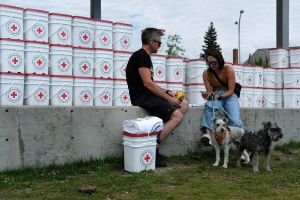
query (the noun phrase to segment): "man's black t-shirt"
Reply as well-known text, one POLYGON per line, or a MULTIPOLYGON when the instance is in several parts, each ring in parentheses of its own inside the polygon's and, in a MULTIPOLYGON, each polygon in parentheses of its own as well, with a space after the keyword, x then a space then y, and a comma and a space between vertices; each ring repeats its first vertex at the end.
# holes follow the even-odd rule
POLYGON ((144 85, 139 73, 139 68, 141 67, 145 67, 150 69, 151 73, 151 78, 153 81, 153 67, 150 55, 143 49, 141 49, 133 53, 128 62, 126 70, 126 77, 130 96, 131 102, 134 106, 135 105, 135 101, 144 94, 150 92, 144 85))

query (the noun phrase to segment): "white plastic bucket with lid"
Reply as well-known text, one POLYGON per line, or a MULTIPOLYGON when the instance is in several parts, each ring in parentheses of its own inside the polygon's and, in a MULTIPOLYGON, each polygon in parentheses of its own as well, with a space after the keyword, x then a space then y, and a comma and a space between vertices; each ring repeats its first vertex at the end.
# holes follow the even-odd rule
POLYGON ((24 73, 24 62, 25 64, 24 55, 24 42, 21 40, 16 40, 0 38, 0 71, 3 72, 9 72, 18 73, 16 72, 24 73))
POLYGON ((154 54, 150 56, 152 57, 151 58, 153 66, 154 75, 153 77, 154 81, 166 81, 166 57, 167 56, 158 54, 154 54))
POLYGON ((72 106, 73 92, 73 78, 71 77, 57 77, 51 76, 50 81, 51 81, 50 86, 50 105, 61 106, 72 106))
POLYGON ((23 75, 19 75, 13 74, 15 75, 9 74, 5 74, 7 75, 2 74, 4 75, 0 75, 0 101, 0 105, 19 105, 17 106, 23 105, 24 89, 24 77, 23 75))
POLYGON ((169 56, 171 57, 167 57, 166 64, 166 81, 168 82, 172 82, 183 83, 183 67, 184 63, 183 62, 183 58, 178 56, 169 56))
POLYGON ((161 37, 161 45, 158 50, 157 53, 157 54, 166 55, 167 53, 166 54, 167 44, 166 45, 167 40, 166 31, 164 29, 160 29, 164 35, 162 36, 161 37))
POLYGON ((95 19, 95 36, 94 38, 95 48, 103 48, 112 49, 112 29, 113 23, 112 21, 102 20, 95 19))
POLYGON ((73 48, 72 46, 64 45, 52 45, 51 43, 50 48, 49 61, 49 73, 52 75, 67 75, 72 76, 73 64, 73 56, 72 58, 73 52, 73 48))
POLYGON ((232 67, 235 73, 235 78, 236 82, 242 84, 240 85, 244 85, 243 80, 244 82, 244 67, 241 65, 233 65, 232 67))
POLYGON ((116 81, 115 79, 114 83, 113 96, 113 106, 131 106, 130 98, 127 83, 126 81, 116 81))
POLYGON ((262 108, 263 104, 264 104, 263 93, 263 89, 261 88, 253 88, 253 107, 258 108, 262 108))
POLYGON ((240 107, 249 108, 253 107, 254 101, 254 95, 253 90, 255 89, 251 88, 246 88, 244 87, 241 91, 241 97, 239 99, 241 100, 240 105, 240 107))
POLYGON ((129 172, 138 172, 150 170, 155 170, 156 147, 157 143, 156 142, 156 134, 154 138, 152 133, 148 134, 137 134, 123 133, 124 135, 123 139, 124 153, 124 169, 129 172))
POLYGON ((50 79, 48 75, 40 76, 42 75, 36 76, 38 75, 29 75, 25 77, 25 84, 24 101, 24 105, 39 105, 48 106, 49 104, 49 87, 50 79))
POLYGON ((182 74, 183 78, 183 83, 185 84, 187 81, 187 72, 186 74, 187 69, 187 65, 188 61, 186 60, 184 60, 183 63, 183 72, 182 70, 183 76, 182 74))
POLYGON ((189 61, 188 61, 186 69, 186 83, 192 83, 190 84, 196 83, 194 84, 203 83, 203 79, 202 77, 203 73, 207 68, 207 67, 206 63, 204 59, 194 59, 189 61))
POLYGON ((53 44, 72 45, 72 17, 73 16, 64 14, 56 13, 50 13, 49 16, 49 43, 53 44))
POLYGON ((25 9, 24 12, 24 38, 25 40, 29 40, 43 42, 48 42, 48 19, 49 13, 48 11, 32 9, 25 9))
POLYGON ((267 88, 275 88, 276 82, 275 77, 276 79, 276 72, 274 68, 264 68, 264 78, 263 76, 264 83, 264 87, 267 88))
POLYGON ((264 72, 264 68, 259 66, 255 66, 254 69, 254 82, 253 86, 256 87, 263 87, 263 82, 264 72))
POLYGON ((113 48, 114 50, 123 51, 131 51, 132 41, 132 32, 133 32, 131 24, 127 24, 118 22, 114 22, 116 23, 113 23, 113 48))
POLYGON ((100 80, 101 79, 95 79, 94 90, 94 106, 112 106, 113 98, 113 80, 104 79, 100 80))
POLYGON ((93 106, 94 92, 94 79, 74 78, 74 88, 73 101, 73 105, 76 106, 93 106))
POLYGON ((295 108, 299 109, 300 107, 300 89, 296 88, 292 89, 284 89, 283 91, 284 107, 285 108, 295 108))
POLYGON ((270 49, 269 51, 270 61, 271 67, 278 68, 288 68, 289 66, 289 53, 287 49, 281 48, 276 48, 274 49, 270 49))
POLYGON ((126 79, 126 70, 127 64, 129 59, 132 54, 131 52, 123 51, 114 51, 113 60, 114 69, 113 72, 113 77, 117 79, 126 79))
POLYGON ((283 72, 284 88, 300 88, 300 68, 287 68, 289 69, 284 69, 283 72))
POLYGON ((0 38, 5 38, 18 39, 23 40, 23 13, 24 9, 20 7, 11 6, 9 5, 0 4, 0 38))
POLYGON ((113 50, 111 49, 106 49, 102 48, 102 49, 97 48, 96 50, 95 48, 95 62, 94 67, 95 65, 95 70, 94 77, 99 78, 113 78, 113 50))
POLYGON ((254 84, 254 67, 248 66, 242 66, 244 67, 243 72, 243 86, 248 86, 252 87, 254 84))
POLYGON ((266 108, 274 108, 277 106, 275 105, 279 103, 280 102, 276 102, 276 90, 274 89, 264 89, 263 92, 263 106, 261 107, 266 108))
POLYGON ((73 46, 80 47, 86 47, 91 48, 93 47, 94 35, 95 26, 95 22, 93 19, 85 17, 77 16, 73 16, 72 19, 72 40, 73 46))
POLYGON ((48 74, 49 66, 49 44, 44 42, 29 41, 25 41, 25 73, 27 73, 34 74, 32 73, 41 74, 48 74))
POLYGON ((275 108, 283 108, 283 102, 284 104, 283 99, 283 89, 281 88, 277 88, 275 91, 275 103, 276 101, 275 106, 275 108))
POLYGON ((205 92, 206 90, 204 85, 188 85, 187 88, 187 92, 186 90, 187 95, 186 95, 189 101, 190 106, 203 106, 205 103, 205 99, 202 97, 201 92, 205 92))
POLYGON ((293 67, 300 67, 300 48, 292 48, 289 50, 290 58, 290 66, 293 67))
POLYGON ((93 70, 94 64, 94 49, 81 47, 74 47, 73 50, 73 75, 76 76, 89 77, 93 77, 93 76, 94 68, 93 70))
POLYGON ((275 88, 283 88, 284 83, 283 80, 283 71, 289 68, 280 69, 278 68, 274 68, 275 70, 275 88))

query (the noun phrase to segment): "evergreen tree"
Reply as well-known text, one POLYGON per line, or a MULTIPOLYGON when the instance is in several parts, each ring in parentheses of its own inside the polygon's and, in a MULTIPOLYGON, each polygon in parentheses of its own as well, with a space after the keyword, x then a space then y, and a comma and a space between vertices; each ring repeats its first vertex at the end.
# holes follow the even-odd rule
POLYGON ((174 34, 176 35, 169 35, 168 38, 167 43, 167 47, 166 51, 167 55, 172 56, 183 56, 185 51, 185 50, 181 44, 181 41, 182 39, 180 35, 174 34))
POLYGON ((217 33, 213 25, 213 22, 211 22, 209 28, 208 26, 208 30, 205 34, 204 39, 204 45, 202 45, 202 49, 203 53, 200 54, 200 58, 205 58, 207 50, 214 49, 218 49, 220 51, 222 50, 218 44, 217 43, 217 33))

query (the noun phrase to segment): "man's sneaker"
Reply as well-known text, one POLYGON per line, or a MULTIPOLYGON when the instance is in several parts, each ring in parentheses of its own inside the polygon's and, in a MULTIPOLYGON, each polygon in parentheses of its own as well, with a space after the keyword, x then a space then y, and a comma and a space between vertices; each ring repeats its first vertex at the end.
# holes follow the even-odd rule
POLYGON ((167 164, 165 160, 164 156, 162 156, 162 155, 158 153, 158 149, 156 152, 156 156, 155 165, 157 168, 162 167, 167 167, 167 164))
POLYGON ((201 138, 200 140, 202 144, 204 144, 206 146, 212 146, 209 134, 204 134, 201 138))

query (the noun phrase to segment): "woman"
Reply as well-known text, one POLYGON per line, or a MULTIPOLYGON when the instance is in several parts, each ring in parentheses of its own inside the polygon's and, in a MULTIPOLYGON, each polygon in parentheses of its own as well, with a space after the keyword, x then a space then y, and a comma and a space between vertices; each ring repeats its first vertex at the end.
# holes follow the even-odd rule
POLYGON ((210 136, 214 129, 212 122, 213 117, 213 112, 217 113, 222 106, 228 116, 226 116, 229 120, 229 125, 242 128, 242 123, 240 119, 240 109, 238 99, 234 92, 235 84, 235 74, 233 68, 229 66, 225 65, 223 57, 219 50, 214 49, 212 50, 208 50, 206 56, 206 61, 208 68, 203 73, 203 78, 206 90, 207 91, 202 93, 202 97, 208 100, 205 104, 205 109, 201 124, 201 130, 205 133, 201 138, 201 142, 207 146, 211 145, 210 136), (224 84, 223 84, 214 76, 218 76, 224 84), (216 75, 213 74, 214 71, 216 75))

